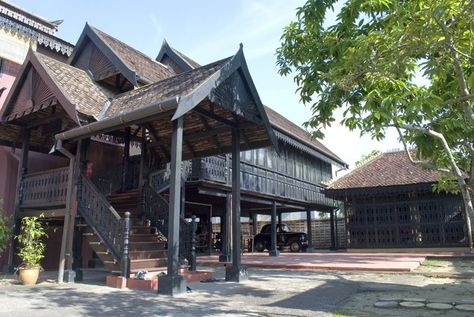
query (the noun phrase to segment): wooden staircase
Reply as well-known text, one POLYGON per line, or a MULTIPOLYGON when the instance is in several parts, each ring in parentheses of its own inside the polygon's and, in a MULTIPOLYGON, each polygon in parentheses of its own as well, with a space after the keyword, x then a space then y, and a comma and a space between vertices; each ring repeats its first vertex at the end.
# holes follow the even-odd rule
MULTIPOLYGON (((140 201, 139 191, 135 189, 124 192, 110 195, 106 198, 122 218, 127 210, 131 213, 130 218, 131 222, 129 248, 130 264, 130 271, 131 275, 139 271, 147 270, 148 271, 155 271, 166 270, 167 262, 166 238, 154 227, 147 225, 146 220, 141 217, 137 214, 140 201)), ((97 255, 103 263, 106 269, 114 273, 121 273, 121 264, 116 261, 111 253, 106 246, 89 226, 83 234, 83 235, 97 255)))

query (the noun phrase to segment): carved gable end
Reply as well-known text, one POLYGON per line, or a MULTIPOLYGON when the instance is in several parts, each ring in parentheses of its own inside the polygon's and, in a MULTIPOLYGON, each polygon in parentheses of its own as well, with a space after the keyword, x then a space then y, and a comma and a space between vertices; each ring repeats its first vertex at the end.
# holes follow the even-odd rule
POLYGON ((259 113, 254 99, 245 81, 238 70, 226 79, 217 87, 211 91, 210 100, 215 103, 219 104, 232 111, 247 118, 248 119, 258 123, 262 122, 262 119, 259 113))
POLYGON ((114 76, 120 72, 118 68, 97 48, 98 47, 88 40, 86 45, 85 43, 83 50, 80 51, 74 64, 74 66, 84 70, 85 72, 89 71, 95 81, 100 81, 110 77, 114 76))
POLYGON ((19 88, 17 96, 13 101, 4 114, 4 121, 10 121, 15 119, 46 108, 52 105, 57 104, 57 100, 50 88, 40 76, 38 72, 32 67, 30 67, 19 88))

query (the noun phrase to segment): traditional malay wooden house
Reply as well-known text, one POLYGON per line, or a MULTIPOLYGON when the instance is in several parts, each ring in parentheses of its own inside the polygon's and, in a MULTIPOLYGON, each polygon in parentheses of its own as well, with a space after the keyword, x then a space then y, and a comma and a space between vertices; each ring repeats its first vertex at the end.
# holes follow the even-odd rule
POLYGON ((466 247, 467 243, 464 226, 462 198, 458 195, 433 192, 433 185, 440 177, 440 172, 424 169, 410 162, 405 151, 398 151, 381 154, 365 163, 348 174, 332 182, 326 192, 328 197, 343 201, 345 213, 347 234, 347 246, 352 249, 395 248, 413 248, 466 247))
POLYGON ((22 148, 16 194, 15 219, 44 212, 47 218, 63 222, 61 246, 52 247, 60 264, 58 279, 63 280, 65 262, 66 280, 74 279, 73 271, 85 265, 93 252, 111 272, 126 276, 138 270, 167 267, 167 276, 160 277, 159 292, 173 294, 184 290, 185 282, 178 274, 178 267, 185 260, 193 260, 190 254, 191 224, 184 219, 196 214, 199 218, 222 217, 224 240, 223 260, 231 261, 226 273, 227 280, 241 281, 247 274, 240 262, 241 240, 230 237, 240 237, 240 217, 271 212, 274 229, 277 212, 308 211, 314 210, 333 212, 336 206, 333 200, 324 196, 322 182, 331 179, 332 164, 345 166, 344 162, 319 142, 311 140, 306 132, 262 104, 247 67, 242 48, 233 56, 202 66, 164 43, 156 61, 109 35, 86 24, 73 52, 66 63, 30 50, 1 112, 0 140, 7 145, 22 148), (56 168, 32 173, 28 171, 28 157, 31 150, 63 158, 56 168))

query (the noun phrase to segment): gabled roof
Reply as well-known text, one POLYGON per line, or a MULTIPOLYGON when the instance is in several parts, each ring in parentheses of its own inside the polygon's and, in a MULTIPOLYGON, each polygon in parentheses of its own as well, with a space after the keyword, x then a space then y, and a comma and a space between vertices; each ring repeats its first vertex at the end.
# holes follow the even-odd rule
MULTIPOLYGON (((272 127, 276 129, 276 137, 308 153, 321 159, 344 167, 348 166, 346 162, 345 162, 316 139, 313 139, 309 133, 269 107, 265 106, 265 110, 271 123, 272 127), (294 139, 298 140, 296 143, 294 139)), ((167 56, 183 70, 188 70, 200 67, 200 65, 179 51, 169 45, 166 40, 164 40, 157 58, 158 61, 162 61, 167 56)))
MULTIPOLYGON (((17 36, 24 36, 51 50, 52 51, 59 52, 63 55, 69 56, 73 50, 74 46, 71 44, 53 35, 57 32, 57 24, 45 20, 37 15, 28 12, 8 2, 0 1, 0 28, 4 28, 11 32, 17 36)), ((15 59, 19 64, 21 61, 15 59)))
POLYGON ((115 38, 87 24, 86 24, 80 37, 76 45, 76 48, 69 59, 69 63, 73 65, 77 59, 88 40, 92 41, 97 48, 119 69, 123 76, 135 86, 138 86, 138 82, 153 83, 164 79, 173 76, 174 72, 166 66, 154 60, 137 50, 115 38))
MULTIPOLYGON (((320 142, 316 139, 312 138, 310 134, 306 131, 266 105, 265 108, 273 128, 277 130, 277 137, 288 143, 289 143, 306 152, 312 152, 310 149, 304 148, 304 146, 299 145, 287 138, 285 135, 300 142, 304 145, 308 146, 312 149, 328 157, 331 161, 342 166, 347 167, 347 163, 345 162, 320 142)), ((317 156, 321 156, 316 153, 308 153, 317 156)), ((321 159, 325 160, 322 156, 321 159)))
MULTIPOLYGON (((21 76, 17 77, 13 86, 6 100, 2 113, 2 121, 10 120, 13 118, 16 99, 24 83, 30 69, 34 69, 52 92, 71 119, 79 125, 79 120, 76 113, 78 112, 87 116, 96 117, 96 115, 108 98, 102 91, 89 77, 83 70, 71 66, 39 53, 30 50, 27 56, 20 72, 21 76)), ((40 105, 31 105, 34 107, 40 105)))
POLYGON ((166 56, 172 59, 173 62, 177 64, 182 71, 188 71, 192 69, 200 67, 201 65, 190 58, 181 52, 172 47, 168 44, 166 40, 163 40, 163 42, 157 57, 156 60, 162 62, 166 56))
POLYGON ((424 169, 410 162, 405 150, 396 152, 383 153, 355 169, 349 173, 334 181, 329 185, 328 189, 336 191, 341 190, 361 188, 371 188, 410 185, 425 183, 435 183, 443 173, 437 171, 424 169))
POLYGON ((171 121, 183 116, 197 107, 196 111, 186 118, 196 123, 184 128, 194 131, 189 137, 202 138, 202 136, 192 135, 198 130, 205 133, 205 137, 210 139, 214 136, 213 129, 208 127, 199 119, 199 115, 204 113, 213 120, 209 120, 222 131, 217 137, 227 144, 220 146, 206 139, 195 148, 191 145, 187 145, 188 150, 183 153, 183 157, 191 158, 197 155, 205 156, 214 155, 231 151, 231 128, 238 128, 242 134, 249 133, 241 141, 242 150, 262 147, 271 145, 278 146, 276 139, 247 68, 241 46, 239 52, 230 58, 198 68, 147 86, 119 95, 110 105, 101 120, 56 135, 56 139, 61 140, 81 139, 88 136, 115 130, 134 124, 154 125, 154 129, 164 129, 160 135, 160 143, 169 141, 166 136, 163 140, 163 135, 171 135, 171 121))
POLYGON ((166 79, 156 83, 144 86, 140 88, 118 95, 112 102, 105 114, 104 119, 113 117, 123 113, 129 112, 144 106, 145 105, 156 104, 163 100, 171 98, 175 98, 189 94, 193 90, 201 84, 231 59, 227 58, 201 67, 166 79))

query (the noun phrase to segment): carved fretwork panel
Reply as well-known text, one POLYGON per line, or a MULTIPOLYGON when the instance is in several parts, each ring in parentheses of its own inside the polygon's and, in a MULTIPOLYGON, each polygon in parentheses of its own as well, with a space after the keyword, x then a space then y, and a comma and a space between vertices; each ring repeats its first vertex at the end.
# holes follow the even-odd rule
POLYGON ((111 77, 115 76, 119 71, 113 64, 93 43, 89 41, 79 53, 80 54, 75 61, 74 66, 84 70, 85 71, 90 71, 93 76, 95 81, 100 81, 105 79, 111 77))
POLYGON ((11 109, 5 114, 7 120, 12 120, 48 107, 57 103, 56 99, 51 89, 46 84, 34 68, 31 68, 27 74, 18 94, 15 102, 11 109))
POLYGON ((456 246, 466 246, 466 241, 464 231, 464 220, 462 214, 462 202, 459 197, 450 195, 436 195, 432 193, 428 193, 400 196, 396 197, 388 193, 384 198, 374 198, 356 199, 346 204, 346 210, 348 237, 348 245, 352 248, 423 247, 456 246))
POLYGON ((210 97, 211 102, 218 104, 245 117, 250 120, 260 123, 262 120, 257 110, 253 97, 250 93, 247 85, 242 78, 239 72, 234 72, 231 76, 224 81, 215 89, 211 92, 210 97))
POLYGON ((91 71, 93 73, 95 81, 99 81, 116 75, 119 71, 103 53, 94 46, 92 48, 90 62, 89 66, 91 71))

